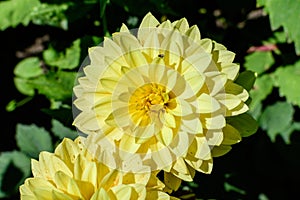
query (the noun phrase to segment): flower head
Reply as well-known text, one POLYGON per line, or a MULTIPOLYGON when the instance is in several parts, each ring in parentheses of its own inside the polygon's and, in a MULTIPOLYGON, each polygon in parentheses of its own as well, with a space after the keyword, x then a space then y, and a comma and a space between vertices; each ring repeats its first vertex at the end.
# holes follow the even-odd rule
POLYGON ((24 184, 20 186, 21 199, 24 200, 28 199, 33 200, 43 200, 62 199, 66 200, 73 199, 87 199, 85 200, 112 199, 170 199, 169 195, 163 192, 164 184, 157 179, 154 173, 137 174, 129 173, 124 173, 110 168, 99 162, 90 155, 82 144, 82 139, 78 138, 74 141, 65 138, 57 147, 54 153, 45 152, 41 152, 39 156, 39 161, 32 159, 32 172, 34 177, 26 179, 24 184))
POLYGON ((75 116, 74 124, 80 132, 88 135, 86 144, 89 151, 101 161, 107 163, 107 157, 113 156, 116 160, 110 160, 109 166, 126 171, 137 171, 136 167, 154 170, 165 170, 165 179, 172 179, 176 177, 187 181, 191 181, 196 170, 206 173, 210 173, 212 168, 212 157, 222 155, 230 150, 230 145, 240 141, 241 137, 238 131, 232 126, 226 123, 226 117, 238 115, 247 111, 249 107, 244 103, 248 98, 248 93, 244 88, 234 82, 238 75, 240 65, 233 63, 235 54, 216 42, 209 39, 201 39, 200 32, 196 25, 190 27, 185 17, 172 23, 168 20, 161 23, 149 12, 142 21, 138 30, 129 31, 125 25, 122 26, 120 32, 114 33, 111 38, 105 38, 102 46, 93 47, 89 49, 90 63, 83 68, 84 75, 78 79, 79 84, 74 87, 75 99, 74 104, 79 111, 75 116))

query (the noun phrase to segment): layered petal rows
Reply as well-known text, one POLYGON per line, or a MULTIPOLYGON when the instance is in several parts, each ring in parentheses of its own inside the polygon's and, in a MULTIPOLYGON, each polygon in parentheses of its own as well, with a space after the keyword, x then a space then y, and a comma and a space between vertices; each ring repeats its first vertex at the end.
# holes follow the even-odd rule
MULTIPOLYGON (((81 133, 88 136, 85 142, 86 149, 99 161, 111 167, 125 172, 142 173, 149 171, 164 170, 165 174, 165 180, 178 180, 192 181, 195 171, 210 173, 213 165, 213 157, 223 155, 229 151, 231 145, 240 141, 241 137, 238 130, 226 121, 227 117, 239 115, 247 111, 248 107, 245 103, 249 96, 247 91, 235 82, 239 71, 239 65, 233 63, 235 54, 222 45, 209 39, 202 39, 197 25, 190 26, 185 18, 172 22, 168 20, 161 23, 149 12, 144 18, 137 30, 130 30, 123 24, 119 32, 114 33, 111 38, 105 38, 103 44, 89 49, 89 64, 83 67, 83 73, 78 79, 78 85, 74 87, 75 100, 74 104, 79 113, 75 112, 74 124, 81 133)), ((169 184, 170 189, 175 189, 179 185, 169 184)))

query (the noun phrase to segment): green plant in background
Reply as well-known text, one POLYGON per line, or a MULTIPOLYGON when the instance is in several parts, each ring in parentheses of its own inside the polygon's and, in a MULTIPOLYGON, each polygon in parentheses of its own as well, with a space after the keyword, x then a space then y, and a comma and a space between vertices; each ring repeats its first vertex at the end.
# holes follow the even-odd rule
POLYGON ((30 175, 30 158, 36 158, 40 151, 53 151, 57 144, 65 137, 74 139, 78 134, 72 125, 72 90, 77 73, 81 63, 87 54, 87 48, 99 44, 103 38, 118 30, 119 25, 126 20, 129 28, 135 28, 144 15, 149 11, 155 12, 163 21, 167 18, 174 19, 186 17, 199 26, 203 37, 210 37, 223 44, 238 54, 237 60, 245 70, 250 70, 256 72, 257 76, 255 83, 250 93, 251 100, 250 107, 250 113, 259 122, 259 130, 256 134, 248 138, 224 158, 215 160, 219 163, 211 176, 200 175, 195 178, 194 182, 182 184, 176 195, 187 198, 220 198, 241 199, 249 197, 260 199, 266 199, 273 196, 286 198, 296 190, 294 188, 300 175, 297 170, 300 164, 295 158, 300 149, 297 145, 299 143, 300 121, 299 117, 300 97, 298 86, 300 82, 300 61, 299 57, 300 47, 300 29, 298 12, 300 5, 299 0, 268 0, 248 1, 229 0, 226 4, 221 0, 217 0, 210 3, 197 2, 160 0, 156 1, 80 0, 71 1, 25 0, 0 1, 0 30, 4 33, 22 28, 47 29, 47 36, 42 45, 42 49, 19 58, 18 62, 14 67, 14 81, 16 89, 21 94, 9 97, 6 107, 7 111, 13 114, 24 107, 35 110, 30 103, 41 96, 48 102, 48 106, 44 106, 41 111, 51 118, 42 126, 36 125, 34 120, 29 124, 16 123, 16 133, 9 133, 15 136, 16 149, 0 153, 0 198, 18 197, 18 187, 30 175), (291 183, 287 186, 280 184, 291 179, 291 183), (277 174, 279 170, 285 171, 285 175, 277 174), (277 163, 285 163, 285 166, 278 166, 277 163))

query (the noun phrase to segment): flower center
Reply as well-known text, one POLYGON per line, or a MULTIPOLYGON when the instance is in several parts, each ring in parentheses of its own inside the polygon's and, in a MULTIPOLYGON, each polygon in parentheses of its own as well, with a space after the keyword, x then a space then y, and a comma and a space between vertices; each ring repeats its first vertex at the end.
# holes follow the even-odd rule
POLYGON ((166 87, 159 84, 153 83, 148 83, 136 89, 130 98, 129 103, 129 112, 134 123, 142 126, 146 126, 152 122, 163 123, 161 120, 164 113, 169 109, 175 109, 176 105, 175 95, 171 92, 166 92, 166 87))

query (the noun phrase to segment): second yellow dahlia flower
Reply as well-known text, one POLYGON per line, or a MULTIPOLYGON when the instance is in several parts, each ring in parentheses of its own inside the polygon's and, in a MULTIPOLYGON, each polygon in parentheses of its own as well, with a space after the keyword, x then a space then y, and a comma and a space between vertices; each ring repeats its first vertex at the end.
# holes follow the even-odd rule
POLYGON ((107 163, 110 167, 125 171, 150 170, 165 170, 165 180, 172 180, 176 182, 178 178, 187 181, 191 181, 196 171, 210 173, 213 165, 212 157, 222 155, 229 151, 231 145, 240 141, 241 137, 237 129, 225 121, 227 117, 244 113, 249 109, 245 103, 249 96, 247 91, 241 86, 234 82, 238 75, 240 65, 233 63, 235 54, 216 42, 209 39, 202 39, 197 25, 190 26, 185 18, 172 22, 168 20, 161 23, 149 12, 143 19, 138 29, 130 32, 124 24, 121 28, 120 32, 114 33, 111 38, 105 38, 103 44, 89 49, 89 55, 90 63, 83 67, 83 75, 78 80, 79 84, 74 87, 75 100, 74 104, 79 111, 75 116, 74 124, 80 132, 88 135, 86 143, 88 150, 102 162, 107 163), (116 159, 107 159, 112 156, 116 159))
POLYGON ((152 173, 141 174, 125 173, 110 168, 99 162, 90 155, 82 144, 82 139, 78 138, 74 141, 65 138, 57 147, 54 153, 46 152, 41 152, 39 156, 39 160, 32 160, 32 169, 33 177, 26 179, 24 184, 20 186, 20 194, 22 200, 73 200, 77 199, 88 200, 109 200, 120 199, 125 200, 138 199, 142 200, 147 199, 170 199, 170 196, 162 191, 164 184, 156 178, 156 174, 152 173))

